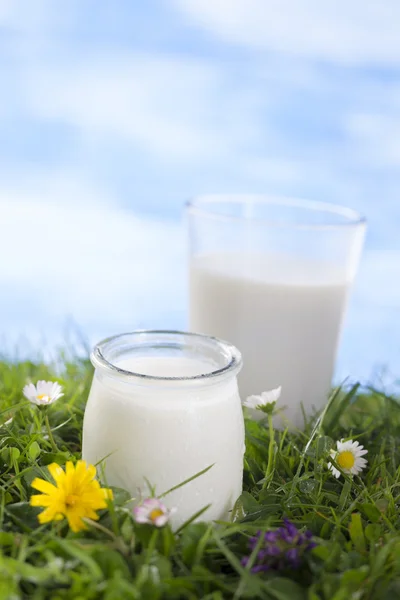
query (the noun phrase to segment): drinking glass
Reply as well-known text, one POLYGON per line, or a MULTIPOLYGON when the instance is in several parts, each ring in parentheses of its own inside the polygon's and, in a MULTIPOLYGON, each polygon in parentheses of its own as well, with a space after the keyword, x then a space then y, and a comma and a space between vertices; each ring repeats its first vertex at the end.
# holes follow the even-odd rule
POLYGON ((305 419, 325 405, 331 385, 340 333, 350 288, 356 272, 362 249, 366 225, 365 219, 352 209, 325 203, 278 197, 249 195, 229 196, 212 195, 198 198, 188 204, 187 211, 190 245, 190 330, 227 339, 241 350, 244 363, 239 379, 239 388, 242 398, 281 386, 282 395, 278 406, 283 407, 280 422, 284 421, 292 427, 302 427, 305 419))

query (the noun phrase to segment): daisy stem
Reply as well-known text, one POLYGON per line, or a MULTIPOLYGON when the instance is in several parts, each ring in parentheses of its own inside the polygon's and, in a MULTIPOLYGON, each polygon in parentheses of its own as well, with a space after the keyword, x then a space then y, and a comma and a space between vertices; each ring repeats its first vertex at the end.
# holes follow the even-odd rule
POLYGON ((56 454, 58 451, 58 449, 55 443, 52 433, 49 421, 47 411, 45 414, 45 423, 47 430, 49 438, 52 448, 52 449, 56 454))
POLYGON ((150 538, 146 553, 146 563, 149 564, 153 553, 155 549, 159 534, 159 530, 158 529, 154 529, 150 538))
POLYGON ((269 439, 268 457, 268 461, 263 488, 264 489, 267 485, 272 474, 273 464, 273 457, 275 441, 272 417, 272 414, 268 414, 269 433, 270 441, 269 439))
POLYGON ((348 496, 351 490, 352 484, 351 480, 350 479, 346 479, 343 486, 339 501, 339 510, 344 510, 345 504, 346 506, 348 496))

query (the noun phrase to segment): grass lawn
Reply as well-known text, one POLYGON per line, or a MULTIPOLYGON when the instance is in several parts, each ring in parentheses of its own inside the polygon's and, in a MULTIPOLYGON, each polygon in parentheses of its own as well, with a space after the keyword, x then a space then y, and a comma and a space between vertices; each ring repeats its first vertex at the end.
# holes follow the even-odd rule
POLYGON ((16 364, 0 363, 0 599, 100 599, 115 600, 172 598, 183 599, 261 598, 271 600, 395 600, 400 597, 400 406, 395 399, 376 391, 361 392, 355 389, 335 392, 328 408, 316 427, 309 425, 303 433, 274 432, 271 440, 267 415, 261 423, 246 419, 247 438, 244 471, 244 492, 237 502, 230 523, 189 523, 176 535, 168 525, 161 528, 135 523, 128 493, 114 489, 114 499, 107 510, 100 511, 100 520, 89 524, 87 530, 73 533, 65 519, 41 525, 37 519, 41 509, 30 506, 31 484, 35 477, 49 479, 47 465, 55 462, 62 466, 70 459, 74 462, 80 458, 83 411, 93 375, 89 361, 76 359, 65 363, 57 374, 47 365, 28 362, 16 364), (368 465, 359 476, 341 475, 337 480, 328 468, 329 452, 340 438, 358 440, 367 450, 368 465), (49 437, 43 410, 32 405, 21 395, 24 384, 39 380, 57 380, 64 388, 65 396, 46 409, 54 443, 49 437))

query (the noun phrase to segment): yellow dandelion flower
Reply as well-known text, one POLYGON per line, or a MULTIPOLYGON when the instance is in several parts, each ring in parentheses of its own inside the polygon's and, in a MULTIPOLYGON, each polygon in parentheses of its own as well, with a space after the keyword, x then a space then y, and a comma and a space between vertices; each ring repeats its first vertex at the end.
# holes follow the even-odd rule
POLYGON ((82 518, 98 519, 97 510, 107 508, 107 500, 112 500, 112 493, 111 489, 101 488, 96 478, 96 468, 92 465, 87 465, 85 461, 79 460, 75 466, 68 460, 65 470, 55 463, 49 464, 48 469, 55 483, 55 485, 41 478, 35 478, 32 483, 32 487, 42 493, 38 495, 32 495, 29 503, 33 506, 46 508, 38 515, 39 522, 43 524, 55 520, 60 520, 66 517, 72 531, 76 532, 88 528, 82 518))

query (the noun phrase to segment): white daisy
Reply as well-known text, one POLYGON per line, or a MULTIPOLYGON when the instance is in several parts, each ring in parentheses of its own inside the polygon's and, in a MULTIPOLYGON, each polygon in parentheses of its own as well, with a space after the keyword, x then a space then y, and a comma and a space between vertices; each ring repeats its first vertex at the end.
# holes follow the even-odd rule
POLYGON ((150 524, 158 527, 162 527, 169 521, 170 517, 176 510, 175 508, 169 510, 158 498, 148 498, 139 505, 134 508, 133 511, 134 518, 137 523, 144 524, 150 524))
POLYGON ((246 398, 243 402, 243 406, 253 409, 257 409, 261 410, 265 407, 267 407, 275 404, 280 397, 282 389, 280 385, 278 388, 268 391, 263 392, 261 395, 252 395, 246 398))
MULTIPOLYGON (((330 455, 341 468, 344 473, 351 475, 357 475, 364 469, 368 461, 361 457, 369 452, 356 441, 349 440, 344 442, 343 439, 337 442, 337 450, 330 450, 330 455)), ((333 464, 329 462, 328 467, 336 478, 340 477, 341 473, 333 464)))
POLYGON ((62 392, 62 387, 56 382, 49 382, 41 380, 37 382, 36 386, 32 383, 26 385, 23 389, 23 394, 30 402, 39 406, 46 406, 51 404, 64 395, 62 392))

